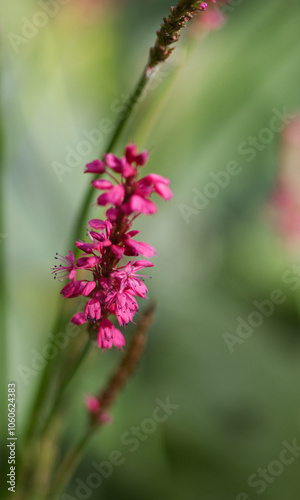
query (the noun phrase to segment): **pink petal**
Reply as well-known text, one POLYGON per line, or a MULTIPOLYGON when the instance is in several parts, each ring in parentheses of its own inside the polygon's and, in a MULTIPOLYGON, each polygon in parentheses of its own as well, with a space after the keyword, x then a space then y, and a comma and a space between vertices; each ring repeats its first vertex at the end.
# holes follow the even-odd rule
POLYGON ((86 167, 85 173, 91 173, 100 174, 105 172, 105 164, 100 160, 97 159, 87 164, 86 167))
POLYGON ((128 162, 130 163, 134 162, 137 155, 137 146, 133 143, 128 145, 127 145, 125 149, 125 156, 128 162))
POLYGON ((96 286, 96 282, 95 281, 91 281, 87 283, 82 292, 83 297, 84 296, 87 296, 94 290, 96 286))
POLYGON ((104 193, 98 197, 97 201, 97 205, 104 206, 108 204, 116 205, 121 204, 123 200, 125 195, 125 189, 123 185, 115 185, 111 190, 106 193, 104 193))
POLYGON ((168 200, 172 198, 173 196, 173 194, 171 190, 165 183, 159 183, 161 182, 154 184, 154 189, 158 195, 159 194, 164 200, 168 200))
POLYGON ((86 323, 87 320, 85 319, 84 314, 83 312, 78 312, 72 317, 71 322, 77 325, 80 325, 86 323))
POLYGON ((96 219, 91 219, 89 222, 89 226, 92 228, 97 230, 106 229, 106 222, 102 221, 104 220, 96 219))
POLYGON ((143 151, 137 156, 135 162, 136 160, 137 165, 142 166, 143 166, 147 163, 149 155, 148 151, 143 151))
POLYGON ((112 244, 111 249, 115 256, 119 259, 121 259, 123 255, 125 250, 117 245, 113 245, 112 244))
POLYGON ((92 181, 91 185, 92 184, 96 189, 104 190, 108 190, 113 188, 114 186, 115 185, 111 182, 107 180, 97 180, 99 179, 92 181))
POLYGON ((130 198, 129 202, 125 205, 123 207, 123 211, 124 209, 125 213, 130 214, 136 212, 148 214, 152 214, 157 212, 157 208, 155 204, 150 200, 148 200, 139 195, 135 194, 130 197, 130 198))

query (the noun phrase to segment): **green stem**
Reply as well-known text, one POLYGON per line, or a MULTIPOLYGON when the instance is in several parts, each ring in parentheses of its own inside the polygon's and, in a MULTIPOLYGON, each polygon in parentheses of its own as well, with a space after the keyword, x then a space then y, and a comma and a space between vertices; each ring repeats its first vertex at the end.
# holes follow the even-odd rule
POLYGON ((89 427, 85 434, 83 435, 81 439, 73 449, 69 453, 65 459, 57 477, 55 483, 48 494, 45 500, 54 500, 58 498, 58 494, 63 490, 65 486, 69 481, 73 474, 74 470, 80 461, 84 451, 88 443, 90 438, 99 427, 99 425, 96 427, 89 427))
POLYGON ((44 424, 41 430, 41 437, 45 434, 55 414, 55 413, 59 406, 66 390, 74 376, 89 353, 92 347, 92 343, 89 337, 81 351, 79 356, 74 364, 65 377, 63 381, 60 385, 59 390, 56 394, 54 401, 46 419, 45 418, 44 424))
MULTIPOLYGON (((133 110, 151 77, 147 72, 145 68, 136 85, 125 106, 126 106, 127 112, 122 111, 111 139, 105 149, 105 153, 112 152, 123 130, 131 115, 133 110)), ((95 190, 92 185, 86 193, 79 211, 78 217, 73 230, 70 244, 73 246, 75 240, 79 238, 83 228, 87 222, 88 211, 90 207, 95 190)))

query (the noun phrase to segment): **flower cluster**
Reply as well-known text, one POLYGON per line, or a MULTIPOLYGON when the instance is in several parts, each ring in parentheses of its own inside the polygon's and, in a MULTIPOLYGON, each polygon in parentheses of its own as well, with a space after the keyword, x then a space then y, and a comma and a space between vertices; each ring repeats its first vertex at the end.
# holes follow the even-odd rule
POLYGON ((121 262, 124 256, 133 257, 143 256, 151 259, 156 250, 150 245, 134 238, 140 232, 131 229, 133 220, 141 214, 154 214, 158 209, 150 197, 155 192, 165 200, 169 200, 173 196, 169 186, 169 180, 157 174, 149 174, 139 179, 140 167, 144 166, 148 159, 148 152, 144 151, 138 154, 136 144, 129 144, 125 149, 125 154, 121 159, 110 153, 105 156, 104 161, 96 160, 86 165, 85 173, 97 174, 92 184, 100 193, 97 199, 97 205, 107 207, 106 220, 90 219, 88 231, 90 242, 76 241, 77 248, 82 252, 77 260, 71 250, 65 258, 57 253, 56 257, 61 263, 53 268, 55 277, 62 281, 68 278, 68 282, 60 292, 66 298, 85 296, 87 300, 84 310, 75 314, 71 321, 77 325, 88 323, 91 331, 96 332, 99 347, 105 349, 113 346, 122 347, 125 343, 124 336, 107 317, 115 315, 120 326, 128 324, 133 318, 138 309, 137 297, 146 298, 147 290, 144 280, 145 276, 137 274, 142 269, 152 267, 153 263, 147 260, 132 260, 121 262), (89 278, 79 279, 79 273, 83 273, 89 278))

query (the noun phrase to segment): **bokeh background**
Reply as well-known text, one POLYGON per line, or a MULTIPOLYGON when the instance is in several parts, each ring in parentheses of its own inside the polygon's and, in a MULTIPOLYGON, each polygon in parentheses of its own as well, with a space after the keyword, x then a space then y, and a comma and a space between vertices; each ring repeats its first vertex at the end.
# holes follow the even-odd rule
MULTIPOLYGON (((300 241, 299 208, 290 197, 300 195, 299 176, 300 163, 299 126, 289 127, 292 117, 285 119, 287 127, 256 147, 252 153, 245 153, 250 137, 267 137, 274 110, 295 116, 300 110, 299 24, 300 4, 296 1, 273 0, 269 2, 247 0, 233 2, 222 29, 212 30, 197 21, 186 30, 170 61, 159 70, 152 89, 147 92, 118 143, 118 154, 130 139, 152 152, 145 172, 156 172, 170 178, 175 197, 168 203, 158 201, 159 214, 138 220, 142 238, 158 249, 148 295, 158 300, 158 311, 142 364, 113 409, 114 422, 94 438, 67 491, 74 499, 77 477, 85 483, 93 463, 107 460, 112 450, 120 450, 125 460, 88 498, 117 499, 254 500, 259 496, 265 500, 300 499, 299 469, 300 457, 273 476, 261 494, 247 482, 250 476, 278 459, 286 441, 300 440, 300 337, 299 326, 300 296, 296 285, 287 282, 299 262, 300 241), (164 401, 168 398, 179 407, 132 453, 120 438, 152 415, 157 397, 164 401), (285 300, 245 338, 237 337, 238 316, 245 320, 257 309, 253 302, 267 300, 275 289, 281 290, 285 300), (199 201, 209 182, 232 161, 239 163, 239 173, 205 203, 199 201), (273 196, 276 189, 285 195, 273 196)), ((84 165, 104 152, 109 133, 88 151, 80 146, 90 130, 98 128, 102 119, 116 121, 117 112, 144 67, 162 17, 168 14, 169 0, 69 0, 35 32, 27 25, 41 9, 40 4, 29 0, 4 1, 1 49, 2 69, 2 199, 4 219, 0 243, 6 259, 0 263, 6 275, 7 338, 2 331, 2 368, 8 366, 8 379, 18 384, 18 428, 20 444, 39 376, 24 377, 19 366, 32 367, 33 349, 40 353, 47 342, 60 301, 60 286, 51 275, 55 252, 64 252, 89 179, 83 176, 84 165), (25 36, 22 40, 11 35, 25 36)), ((62 454, 81 433, 86 423, 84 396, 97 390, 121 355, 117 352, 98 353, 78 374, 67 392, 63 412, 65 431, 61 444, 62 454)))

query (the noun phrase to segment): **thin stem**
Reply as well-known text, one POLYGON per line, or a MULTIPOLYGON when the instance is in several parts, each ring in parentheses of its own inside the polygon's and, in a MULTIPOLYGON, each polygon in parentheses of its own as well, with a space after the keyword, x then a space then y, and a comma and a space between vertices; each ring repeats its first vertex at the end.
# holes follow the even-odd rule
MULTIPOLYGON (((127 110, 126 112, 122 111, 118 120, 112 137, 105 149, 105 153, 112 152, 115 146, 139 99, 145 89, 147 84, 151 80, 151 75, 144 69, 136 85, 125 106, 127 110)), ((73 229, 73 231, 70 240, 70 244, 73 246, 75 240, 80 238, 83 229, 87 222, 87 216, 92 200, 95 191, 92 185, 86 193, 79 211, 78 217, 73 229)), ((96 180, 97 176, 94 177, 96 180)))
POLYGON ((92 414, 89 426, 80 440, 68 454, 62 463, 57 475, 54 479, 53 486, 45 500, 54 500, 63 489, 68 482, 81 458, 91 436, 104 425, 101 419, 102 414, 110 408, 126 383, 136 368, 141 358, 145 348, 148 332, 153 322, 156 305, 153 301, 144 313, 136 327, 128 349, 116 370, 110 378, 105 388, 99 392, 98 398, 100 406, 99 414, 92 414))
POLYGON ((45 420, 41 432, 42 437, 46 432, 48 427, 52 420, 54 415, 60 404, 66 390, 72 380, 74 376, 89 353, 92 347, 92 343, 89 337, 81 351, 79 356, 74 364, 65 377, 57 393, 51 408, 46 419, 45 420))

